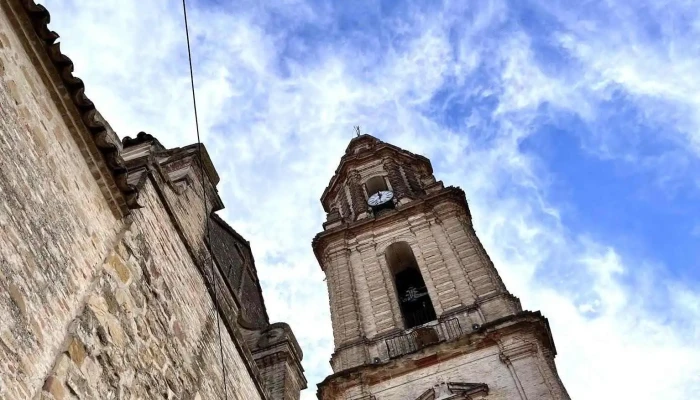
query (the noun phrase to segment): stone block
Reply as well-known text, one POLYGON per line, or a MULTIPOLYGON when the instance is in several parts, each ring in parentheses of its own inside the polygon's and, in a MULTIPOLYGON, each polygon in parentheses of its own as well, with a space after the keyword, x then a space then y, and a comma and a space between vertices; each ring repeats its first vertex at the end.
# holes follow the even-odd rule
POLYGON ((46 392, 50 393, 54 399, 59 400, 63 400, 66 396, 66 390, 63 384, 57 377, 52 375, 47 378, 42 389, 46 392))
POLYGON ((123 283, 127 283, 131 276, 131 272, 128 267, 121 258, 115 254, 112 254, 109 259, 108 264, 115 272, 117 276, 123 283))
POLYGON ((73 338, 68 348, 68 353, 71 360, 79 367, 81 367, 86 356, 86 351, 84 346, 80 340, 76 338, 73 338))

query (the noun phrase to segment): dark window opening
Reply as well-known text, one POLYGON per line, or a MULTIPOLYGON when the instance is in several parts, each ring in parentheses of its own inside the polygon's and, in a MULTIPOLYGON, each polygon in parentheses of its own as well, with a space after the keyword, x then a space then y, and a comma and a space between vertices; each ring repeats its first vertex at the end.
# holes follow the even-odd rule
POLYGON ((386 256, 389 267, 393 275, 399 303, 405 326, 408 329, 427 323, 436 319, 436 314, 425 284, 410 246, 405 242, 398 242, 389 246, 386 251, 386 256))
POLYGON ((419 271, 411 268, 398 273, 395 277, 396 286, 399 296, 399 300, 406 327, 407 329, 427 323, 436 319, 435 312, 428 294, 426 286, 422 277, 419 271))
POLYGON ((387 184, 383 176, 376 176, 369 179, 365 184, 367 192, 368 197, 378 192, 388 190, 387 184))

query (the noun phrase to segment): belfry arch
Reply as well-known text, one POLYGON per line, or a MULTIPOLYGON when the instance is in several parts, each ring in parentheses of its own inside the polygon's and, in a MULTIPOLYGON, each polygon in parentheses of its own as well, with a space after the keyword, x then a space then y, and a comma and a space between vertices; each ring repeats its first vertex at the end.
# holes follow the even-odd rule
POLYGON ((406 329, 409 329, 421 325, 436 319, 436 314, 425 283, 410 245, 406 242, 396 242, 387 247, 385 251, 385 257, 392 276, 397 295, 398 302, 406 329))
POLYGON ((374 176, 366 181, 365 184, 367 195, 370 196, 380 191, 389 190, 385 178, 382 176, 374 176))

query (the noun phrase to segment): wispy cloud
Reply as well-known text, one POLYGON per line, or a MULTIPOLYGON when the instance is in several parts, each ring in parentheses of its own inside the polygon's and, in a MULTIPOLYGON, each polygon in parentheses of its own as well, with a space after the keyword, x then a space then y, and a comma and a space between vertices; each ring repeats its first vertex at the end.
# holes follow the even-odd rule
MULTIPOLYGON (((561 216, 578 205, 559 201, 552 183, 559 167, 543 163, 539 149, 526 151, 522 145, 551 126, 577 139, 578 151, 622 164, 664 187, 697 185, 690 173, 698 164, 700 39, 698 11, 690 2, 644 3, 607 2, 600 5, 500 1, 401 4, 369 3, 348 7, 338 3, 300 1, 222 5, 196 1, 191 12, 198 101, 204 138, 222 178, 220 186, 227 220, 251 241, 271 318, 290 322, 305 351, 304 363, 311 385, 304 398, 314 398, 314 385, 331 371, 327 363, 333 348, 324 279, 311 252, 310 240, 321 228, 323 214, 318 200, 357 124, 380 138, 432 158, 438 179, 465 188, 478 232, 510 290, 530 309, 541 309, 550 320, 558 349, 557 366, 572 397, 692 399, 700 394, 700 320, 698 280, 679 282, 665 259, 647 259, 628 253, 561 216)), ((51 26, 63 36, 63 49, 72 57, 93 101, 122 136, 146 130, 171 147, 195 141, 181 12, 173 2, 125 0, 117 3, 44 0, 53 17, 51 26)))

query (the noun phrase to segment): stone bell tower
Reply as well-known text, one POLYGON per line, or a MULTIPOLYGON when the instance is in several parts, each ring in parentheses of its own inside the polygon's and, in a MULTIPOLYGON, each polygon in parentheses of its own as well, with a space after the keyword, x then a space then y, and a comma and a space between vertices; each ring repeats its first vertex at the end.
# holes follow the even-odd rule
POLYGON ((434 178, 430 160, 367 135, 361 135, 352 139, 321 199, 327 218, 320 233, 313 239, 313 250, 327 278, 335 349, 330 361, 334 373, 318 385, 318 398, 324 400, 346 399, 387 400, 474 399, 569 399, 568 395, 557 373, 554 361, 556 351, 547 320, 538 312, 523 311, 518 298, 509 293, 475 233, 464 192, 457 187, 445 186, 434 178))

